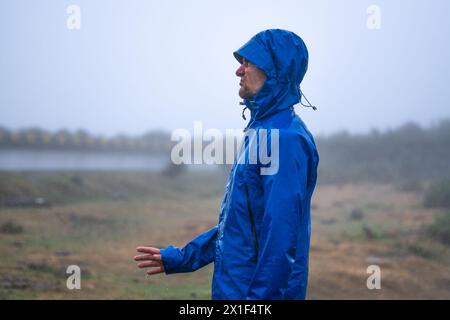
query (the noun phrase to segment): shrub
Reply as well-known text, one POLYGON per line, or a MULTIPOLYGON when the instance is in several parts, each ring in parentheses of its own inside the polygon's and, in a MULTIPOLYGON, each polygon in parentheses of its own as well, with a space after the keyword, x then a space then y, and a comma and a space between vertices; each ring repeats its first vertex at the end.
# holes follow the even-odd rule
POLYGON ((424 200, 424 206, 429 207, 443 207, 450 208, 450 180, 445 180, 434 184, 430 186, 425 195, 424 200))
POLYGON ((162 172, 163 175, 169 178, 175 178, 187 171, 186 165, 182 164, 178 165, 176 165, 171 162, 169 162, 162 172))
POLYGON ((349 217, 351 221, 352 220, 360 220, 364 218, 364 212, 360 209, 356 208, 352 210, 349 217))
POLYGON ((0 233, 11 234, 18 234, 23 232, 23 228, 21 225, 17 224, 12 221, 7 221, 0 226, 0 233))
POLYGON ((450 246, 450 211, 447 211, 437 216, 433 224, 429 225, 427 229, 427 233, 431 238, 440 242, 446 245, 450 246))

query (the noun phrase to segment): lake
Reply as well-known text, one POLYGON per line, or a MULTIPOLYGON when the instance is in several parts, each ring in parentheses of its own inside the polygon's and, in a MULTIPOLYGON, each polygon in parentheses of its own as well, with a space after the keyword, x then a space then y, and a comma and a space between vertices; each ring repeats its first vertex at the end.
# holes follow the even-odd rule
MULTIPOLYGON (((50 150, 44 149, 40 150, 14 149, 0 149, 0 170, 7 171, 44 171, 67 170, 80 170, 84 171, 105 170, 130 170, 159 171, 163 170, 170 164, 170 156, 162 154, 154 154, 147 152, 100 151, 62 150, 50 150)), ((187 165, 188 170, 214 170, 218 169, 218 165, 203 165, 187 165)))
POLYGON ((169 163, 170 159, 168 155, 154 154, 143 152, 140 153, 136 152, 131 153, 114 151, 90 151, 68 150, 32 150, 10 149, 0 149, 0 170, 12 171, 21 170, 45 171, 62 170, 142 170, 159 171, 165 168, 169 163))

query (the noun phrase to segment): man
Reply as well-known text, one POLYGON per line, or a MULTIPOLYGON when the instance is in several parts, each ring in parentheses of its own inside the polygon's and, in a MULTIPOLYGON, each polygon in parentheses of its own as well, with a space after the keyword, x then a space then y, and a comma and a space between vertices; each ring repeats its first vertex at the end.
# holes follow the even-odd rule
MULTIPOLYGON (((310 232, 310 205, 317 178, 318 155, 314 140, 304 123, 294 112, 293 105, 300 103, 301 93, 299 86, 307 70, 308 60, 307 48, 301 38, 289 31, 274 29, 260 32, 233 54, 241 64, 235 74, 241 78, 239 94, 252 116, 245 130, 268 131, 268 140, 274 139, 277 130, 278 170, 272 174, 261 174, 262 163, 254 164, 235 162, 230 172, 220 213, 218 225, 192 240, 182 249, 169 246, 161 250, 150 247, 138 247, 138 252, 145 253, 134 257, 141 268, 151 267, 147 274, 192 272, 214 261, 212 299, 305 299, 307 285, 310 232)), ((244 145, 244 151, 248 151, 249 143, 244 145)), ((263 147, 258 140, 258 148, 263 147)))

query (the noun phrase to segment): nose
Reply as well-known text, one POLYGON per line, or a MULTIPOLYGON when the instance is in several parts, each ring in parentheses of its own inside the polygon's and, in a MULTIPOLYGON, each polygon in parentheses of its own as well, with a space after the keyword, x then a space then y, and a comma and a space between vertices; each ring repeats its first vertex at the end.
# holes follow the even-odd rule
POLYGON ((241 64, 241 66, 237 69, 235 74, 237 75, 235 76, 242 77, 245 73, 245 68, 243 64, 241 64))

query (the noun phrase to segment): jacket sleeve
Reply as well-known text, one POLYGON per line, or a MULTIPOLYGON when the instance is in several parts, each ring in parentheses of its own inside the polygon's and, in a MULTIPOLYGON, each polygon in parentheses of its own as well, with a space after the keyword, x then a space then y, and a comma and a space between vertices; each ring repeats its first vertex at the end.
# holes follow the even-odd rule
POLYGON ((166 275, 167 274, 188 272, 192 272, 214 261, 215 253, 215 247, 218 228, 216 225, 215 227, 198 236, 189 242, 184 248, 180 249, 176 247, 169 246, 161 250, 160 252, 166 275))
MULTIPOLYGON (((288 285, 291 281, 290 277, 294 271, 300 282, 306 286, 310 228, 308 207, 306 203, 306 191, 308 180, 309 147, 305 139, 301 136, 280 130, 279 135, 279 168, 275 175, 262 175, 264 194, 264 213, 258 239, 259 247, 257 265, 248 290, 247 299, 284 299, 288 285)), ((304 293, 297 293, 297 298, 304 298, 304 293)))

